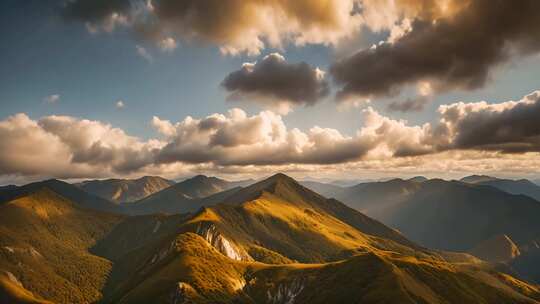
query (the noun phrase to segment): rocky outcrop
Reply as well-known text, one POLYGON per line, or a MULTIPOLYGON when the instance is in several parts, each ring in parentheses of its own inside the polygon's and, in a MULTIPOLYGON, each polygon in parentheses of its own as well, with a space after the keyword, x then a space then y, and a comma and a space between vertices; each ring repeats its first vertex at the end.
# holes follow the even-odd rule
POLYGON ((196 231, 196 233, 203 237, 203 238, 221 253, 230 258, 235 260, 248 261, 253 260, 245 251, 239 248, 221 234, 218 230, 215 224, 206 222, 198 224, 196 231))
POLYGON ((289 282, 285 283, 280 283, 275 289, 267 291, 267 303, 272 304, 294 304, 297 296, 303 291, 305 287, 305 283, 303 279, 297 278, 289 282))

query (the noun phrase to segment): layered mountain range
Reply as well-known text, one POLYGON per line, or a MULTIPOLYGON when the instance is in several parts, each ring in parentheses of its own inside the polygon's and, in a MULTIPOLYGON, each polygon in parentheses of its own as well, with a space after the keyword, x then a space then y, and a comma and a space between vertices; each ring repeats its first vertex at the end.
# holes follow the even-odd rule
MULTIPOLYGON (((537 225, 524 214, 537 212, 535 200, 525 196, 510 194, 489 186, 472 185, 461 182, 426 181, 419 179, 325 189, 334 192, 321 195, 282 173, 260 181, 230 182, 211 177, 198 176, 159 190, 140 191, 145 187, 127 182, 130 193, 143 193, 135 200, 114 198, 94 186, 84 187, 95 182, 73 185, 56 180, 0 189, 0 299, 6 303, 540 303, 540 290, 531 278, 535 274, 517 272, 518 259, 525 265, 533 259, 537 225), (455 210, 445 205, 451 205, 459 211, 476 212, 479 227, 485 227, 459 241, 442 229, 443 224, 451 224, 455 210), (417 233, 427 216, 434 217, 432 233, 448 241, 443 244, 417 233), (476 202, 486 194, 493 212, 480 217, 487 205, 476 202), (504 211, 510 216, 498 227, 492 227, 490 216, 497 222, 504 211), (493 258, 481 255, 493 248, 505 247, 493 258), (406 217, 418 213, 419 227, 405 221, 406 217), (507 203, 519 205, 515 214, 504 208, 507 203), (523 227, 514 226, 513 217, 522 217, 523 227), (437 227, 435 220, 442 220, 446 211, 449 217, 437 227), (494 234, 504 236, 489 240, 494 234), (441 200, 450 193, 452 199, 441 200)), ((465 230, 478 227, 466 222, 465 230)))

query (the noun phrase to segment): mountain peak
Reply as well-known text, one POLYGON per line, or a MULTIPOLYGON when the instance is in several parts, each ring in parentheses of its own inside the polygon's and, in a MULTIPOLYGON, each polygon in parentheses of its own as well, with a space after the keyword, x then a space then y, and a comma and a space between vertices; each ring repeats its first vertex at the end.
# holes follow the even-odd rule
POLYGON ((469 176, 464 177, 459 181, 467 183, 477 183, 495 180, 498 178, 486 175, 471 175, 469 176))
POLYGON ((409 178, 408 181, 419 182, 424 182, 428 180, 429 179, 423 176, 414 176, 416 177, 409 178))
POLYGON ((295 179, 285 174, 280 172, 273 175, 266 179, 267 181, 276 182, 282 181, 298 183, 295 179))

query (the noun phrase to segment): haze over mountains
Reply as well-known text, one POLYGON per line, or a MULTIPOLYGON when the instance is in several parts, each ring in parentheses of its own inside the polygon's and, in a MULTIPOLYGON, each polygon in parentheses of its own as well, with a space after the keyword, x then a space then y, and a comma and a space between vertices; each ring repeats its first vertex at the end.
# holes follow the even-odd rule
MULTIPOLYGON (((540 295, 539 287, 523 280, 533 281, 538 276, 529 268, 536 263, 534 236, 538 237, 538 227, 523 214, 536 212, 536 201, 523 196, 515 196, 487 186, 470 185, 459 182, 400 180, 363 184, 338 191, 340 196, 350 199, 355 192, 361 200, 349 201, 350 206, 316 193, 286 175, 278 174, 257 183, 227 181, 212 177, 198 176, 173 185, 135 202, 118 205, 80 190, 79 186, 53 180, 0 190, 0 298, 16 303, 86 303, 305 303, 378 303, 382 301, 405 303, 475 302, 498 303, 538 303, 540 295), (512 219, 489 231, 474 225, 488 225, 479 217, 481 213, 505 203, 510 198, 509 204, 519 205, 516 215, 523 216, 522 230, 512 225, 512 219), (434 243, 434 238, 416 233, 418 227, 403 220, 412 212, 417 213, 420 227, 427 222, 445 243, 434 243), (464 227, 445 230, 444 224, 453 225, 472 215, 445 220, 434 211, 445 207, 443 214, 476 213, 478 222, 463 222, 464 227), (505 262, 504 267, 482 261, 469 254, 428 249, 426 243, 440 249, 467 247, 478 240, 478 248, 470 252, 492 262, 505 262), (403 229, 396 230, 353 209, 355 207, 378 215, 403 229), (505 237, 484 241, 491 232, 503 232, 505 237), (147 215, 132 216, 132 206, 146 206, 138 211, 147 215), (479 229, 485 233, 459 234, 468 229, 479 229), (479 204, 478 199, 489 199, 492 205, 479 204), (493 258, 482 254, 486 252, 500 252, 493 258), (372 206, 383 202, 384 208, 372 206), (448 195, 454 200, 442 200, 448 195), (412 204, 406 209, 400 204, 412 204)), ((496 211, 489 215, 498 220, 496 211)), ((328 191, 338 188, 326 187, 328 191)))

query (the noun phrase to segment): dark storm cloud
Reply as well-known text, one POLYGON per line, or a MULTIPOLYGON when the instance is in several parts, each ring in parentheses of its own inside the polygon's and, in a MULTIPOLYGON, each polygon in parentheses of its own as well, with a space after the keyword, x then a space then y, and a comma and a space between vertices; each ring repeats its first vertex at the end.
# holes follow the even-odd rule
POLYGON ((540 90, 527 96, 522 100, 516 104, 510 103, 503 104, 499 109, 493 106, 484 106, 479 109, 473 106, 468 106, 461 104, 451 105, 443 109, 441 114, 444 120, 450 123, 451 128, 455 134, 451 148, 458 149, 493 150, 508 153, 536 152, 540 151, 540 90))
POLYGON ((370 49, 363 50, 349 57, 334 63, 330 71, 336 83, 342 87, 337 98, 345 98, 349 96, 362 96, 366 97, 389 96, 397 94, 403 86, 421 81, 432 81, 435 91, 443 91, 453 89, 463 89, 468 90, 482 87, 489 79, 491 70, 499 64, 506 62, 513 56, 521 56, 538 52, 540 48, 540 1, 534 0, 509 1, 505 0, 472 0, 468 6, 455 14, 434 19, 416 19, 412 22, 410 31, 393 43, 384 43, 370 49))
POLYGON ((244 64, 242 68, 229 74, 223 81, 221 85, 230 93, 228 100, 249 100, 255 102, 268 102, 273 103, 286 102, 294 104, 314 104, 329 93, 329 87, 327 82, 324 78, 323 72, 315 68, 304 62, 295 64, 289 63, 279 54, 274 53, 264 57, 261 61, 254 64, 244 64))

